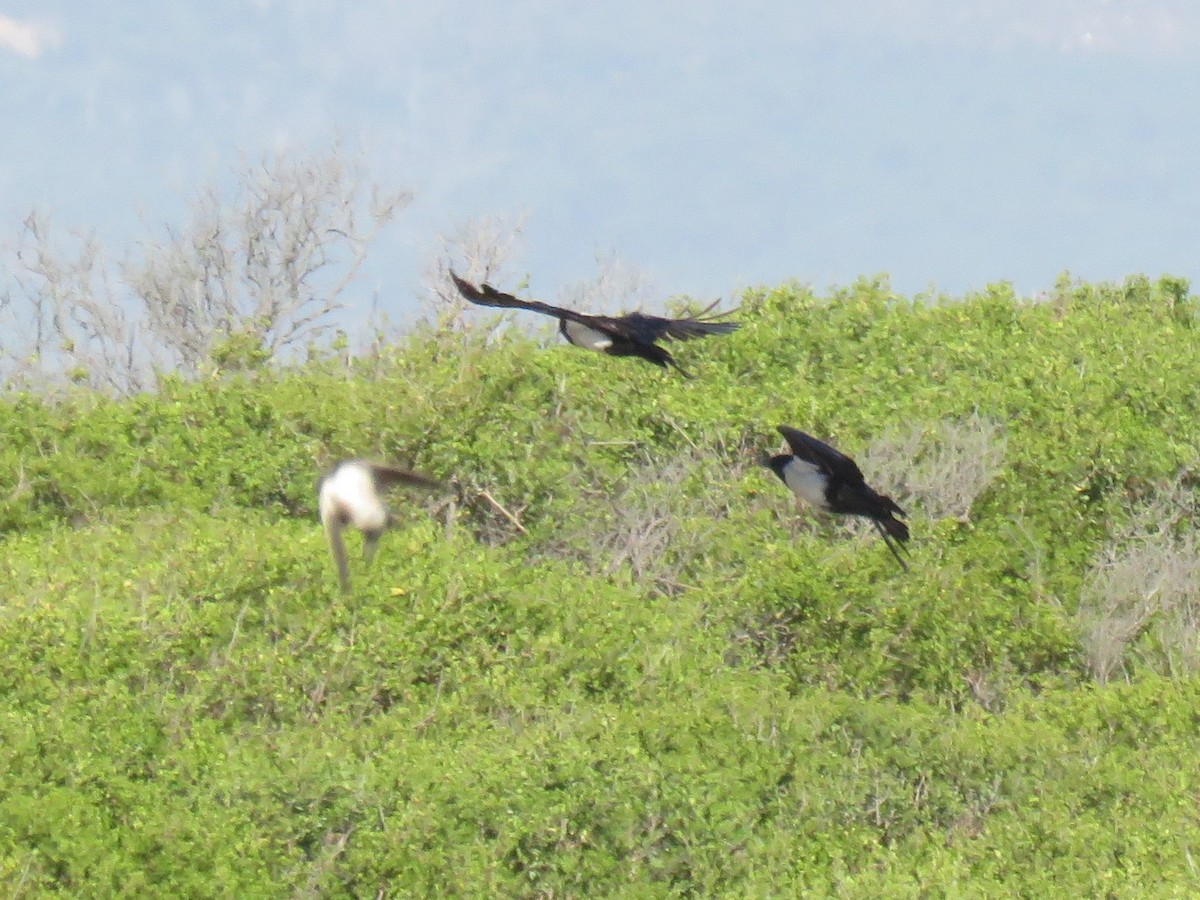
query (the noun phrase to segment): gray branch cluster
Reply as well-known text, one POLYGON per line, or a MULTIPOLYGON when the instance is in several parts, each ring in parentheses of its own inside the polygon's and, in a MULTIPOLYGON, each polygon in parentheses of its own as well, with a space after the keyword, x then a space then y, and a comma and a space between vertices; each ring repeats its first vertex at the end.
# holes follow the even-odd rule
POLYGON ((0 295, 0 377, 12 386, 41 387, 66 380, 124 395, 150 389, 164 371, 195 375, 263 363, 317 340, 333 325, 333 314, 344 307, 343 297, 378 233, 411 201, 411 194, 366 188, 358 169, 336 145, 331 151, 299 159, 280 156, 240 172, 230 200, 215 186, 205 187, 194 200, 188 224, 142 243, 137 252, 118 260, 110 259, 95 235, 62 237, 54 233, 43 215, 36 212, 27 217, 16 240, 4 249, 9 277, 0 295))
POLYGON ((1084 647, 1093 675, 1102 682, 1124 675, 1127 664, 1137 657, 1153 668, 1176 676, 1193 675, 1200 667, 1200 537, 1191 525, 1200 511, 1190 476, 1184 473, 1169 484, 1161 485, 1134 510, 1129 525, 1106 545, 1092 565, 1085 582, 1079 612, 1084 647))

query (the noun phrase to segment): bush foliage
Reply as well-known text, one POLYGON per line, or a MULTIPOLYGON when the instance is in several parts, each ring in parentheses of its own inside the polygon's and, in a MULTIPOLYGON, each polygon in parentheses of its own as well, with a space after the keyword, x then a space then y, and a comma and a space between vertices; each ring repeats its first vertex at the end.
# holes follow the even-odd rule
POLYGON ((1186 283, 1137 277, 1115 286, 1063 282, 1035 302, 1000 284, 964 298, 896 297, 881 278, 820 294, 796 284, 746 294, 738 333, 678 349, 695 381, 500 329, 424 330, 368 357, 248 370, 118 401, 81 389, 52 400, 12 393, 0 405, 0 755, 0 881, 7 894, 234 896, 646 896, 1185 895, 1197 890, 1198 689, 1193 573, 1200 358, 1186 283), (395 498, 399 521, 349 596, 341 597, 315 513, 314 479, 332 459, 361 455, 400 459, 453 485, 443 496, 395 498), (783 422, 833 440, 911 512, 910 571, 902 571, 870 529, 801 512, 759 459, 783 422))

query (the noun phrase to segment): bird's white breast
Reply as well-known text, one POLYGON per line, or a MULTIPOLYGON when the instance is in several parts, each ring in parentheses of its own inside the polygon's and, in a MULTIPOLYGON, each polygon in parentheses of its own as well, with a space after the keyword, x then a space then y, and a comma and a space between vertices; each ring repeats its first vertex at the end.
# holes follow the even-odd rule
POLYGON ((578 346, 602 352, 612 346, 613 342, 610 336, 602 332, 580 323, 572 321, 564 321, 564 331, 569 341, 578 346))
POLYGON ((350 522, 354 527, 364 531, 377 531, 383 529, 388 521, 386 509, 376 489, 371 473, 366 467, 352 463, 341 465, 322 482, 319 502, 321 515, 324 520, 336 509, 341 509, 350 518, 350 522))
POLYGON ((825 489, 827 478, 816 466, 794 457, 783 469, 785 483, 797 497, 820 509, 827 508, 825 489))

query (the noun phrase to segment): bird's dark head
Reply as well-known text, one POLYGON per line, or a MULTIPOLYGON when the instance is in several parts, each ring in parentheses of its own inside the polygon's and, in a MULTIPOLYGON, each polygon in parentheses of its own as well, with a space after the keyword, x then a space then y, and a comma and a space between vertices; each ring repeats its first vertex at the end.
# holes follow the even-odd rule
POLYGON ((789 454, 770 455, 764 454, 761 459, 761 465, 772 470, 780 479, 786 483, 786 479, 784 473, 784 469, 789 462, 794 458, 789 454))

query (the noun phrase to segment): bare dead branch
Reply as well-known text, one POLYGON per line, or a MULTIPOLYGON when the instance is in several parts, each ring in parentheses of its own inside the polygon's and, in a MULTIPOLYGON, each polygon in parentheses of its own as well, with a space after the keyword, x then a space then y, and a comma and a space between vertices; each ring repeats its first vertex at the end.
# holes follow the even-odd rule
POLYGON ((496 500, 487 490, 481 490, 478 494, 479 497, 487 502, 492 509, 499 513, 513 525, 521 534, 525 535, 529 534, 526 529, 517 517, 496 500))
POLYGON ((969 522, 971 508, 1003 468, 1007 442, 1001 424, 976 413, 960 419, 917 424, 902 431, 885 435, 870 446, 860 462, 879 489, 896 498, 903 508, 914 504, 933 520, 950 517, 969 522))
POLYGON ((280 156, 247 169, 241 176, 232 200, 224 203, 212 186, 197 196, 188 225, 145 247, 139 260, 126 263, 125 276, 144 307, 147 327, 157 341, 171 350, 176 366, 195 375, 211 362, 215 347, 233 335, 254 336, 264 356, 272 358, 315 339, 332 327, 332 315, 344 307, 342 296, 355 277, 380 230, 412 199, 406 192, 383 193, 375 187, 365 198, 359 175, 336 146, 331 152, 295 160, 280 156))
POLYGON ((524 225, 524 216, 513 222, 498 217, 469 220, 449 235, 439 236, 440 250, 428 265, 423 280, 423 286, 433 325, 441 329, 463 330, 466 326, 463 314, 468 305, 450 279, 450 270, 475 282, 503 281, 509 264, 519 245, 524 225))
POLYGON ((1132 513, 1129 525, 1112 539, 1095 560, 1084 587, 1078 614, 1084 648, 1094 677, 1106 682, 1123 671, 1131 659, 1137 658, 1152 669, 1177 676, 1194 674, 1200 667, 1200 539, 1192 526, 1199 505, 1186 473, 1148 496, 1132 513))

